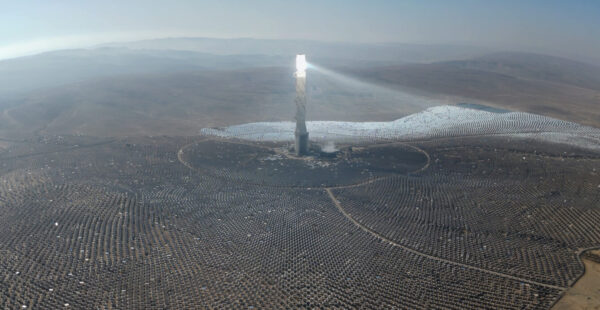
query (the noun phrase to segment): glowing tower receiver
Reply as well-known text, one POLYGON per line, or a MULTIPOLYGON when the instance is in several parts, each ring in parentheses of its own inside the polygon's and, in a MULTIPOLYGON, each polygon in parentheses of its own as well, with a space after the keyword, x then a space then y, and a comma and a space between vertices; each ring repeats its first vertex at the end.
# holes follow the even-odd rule
POLYGON ((303 55, 297 55, 296 58, 296 75, 299 77, 305 77, 306 75, 307 64, 306 60, 306 56, 302 54, 303 55))
POLYGON ((306 72, 307 64, 305 55, 301 54, 296 56, 296 71, 295 75, 296 79, 296 97, 295 101, 296 105, 296 114, 295 147, 294 149, 297 156, 308 154, 308 134, 305 122, 306 110, 306 95, 305 91, 306 79, 306 72))

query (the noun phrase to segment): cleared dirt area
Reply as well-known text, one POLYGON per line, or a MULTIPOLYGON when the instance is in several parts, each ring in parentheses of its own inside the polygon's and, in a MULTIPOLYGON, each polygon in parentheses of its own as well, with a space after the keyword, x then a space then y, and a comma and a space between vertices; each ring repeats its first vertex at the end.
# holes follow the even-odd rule
POLYGON ((585 266, 585 272, 581 278, 570 288, 552 309, 558 310, 577 309, 595 310, 600 308, 600 250, 594 250, 583 254, 582 259, 585 266))

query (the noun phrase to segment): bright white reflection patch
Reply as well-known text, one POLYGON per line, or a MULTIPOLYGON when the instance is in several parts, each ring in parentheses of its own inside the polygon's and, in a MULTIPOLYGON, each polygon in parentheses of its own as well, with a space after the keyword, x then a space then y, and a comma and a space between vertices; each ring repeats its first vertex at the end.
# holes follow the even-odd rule
POLYGON ((296 56, 296 74, 299 76, 304 76, 306 71, 307 66, 306 57, 304 54, 301 54, 296 56))

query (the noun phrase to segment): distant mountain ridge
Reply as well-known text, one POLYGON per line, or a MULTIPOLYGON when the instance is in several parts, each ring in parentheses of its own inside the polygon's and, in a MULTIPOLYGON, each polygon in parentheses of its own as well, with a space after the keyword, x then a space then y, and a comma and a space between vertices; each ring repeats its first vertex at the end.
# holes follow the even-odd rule
POLYGON ((64 50, 45 53, 37 55, 0 61, 0 97, 12 95, 43 88, 51 88, 67 84, 102 78, 130 75, 199 71, 204 70, 227 70, 251 67, 281 65, 290 63, 292 58, 260 55, 218 55, 189 51, 165 50, 134 50, 126 48, 105 48, 64 50))
POLYGON ((538 54, 515 52, 499 52, 464 60, 447 61, 443 63, 460 68, 478 70, 498 73, 523 78, 566 84, 589 89, 600 90, 600 66, 576 61, 564 58, 538 54))
POLYGON ((540 114, 593 126, 600 128, 600 69, 592 65, 552 56, 513 52, 504 52, 491 54, 466 60, 447 61, 428 64, 414 64, 354 69, 345 67, 344 72, 373 83, 380 83, 392 88, 411 89, 415 91, 480 100, 501 108, 540 114))
POLYGON ((310 60, 318 59, 324 60, 333 65, 336 59, 341 62, 356 61, 360 63, 365 62, 391 62, 396 63, 429 62, 456 59, 464 59, 486 54, 493 50, 487 48, 467 45, 437 44, 374 43, 359 43, 327 42, 304 40, 259 39, 243 38, 226 39, 210 38, 195 38, 169 38, 105 44, 100 46, 123 47, 134 49, 187 50, 222 55, 247 54, 256 54, 276 56, 289 55, 304 53, 308 55, 310 60))

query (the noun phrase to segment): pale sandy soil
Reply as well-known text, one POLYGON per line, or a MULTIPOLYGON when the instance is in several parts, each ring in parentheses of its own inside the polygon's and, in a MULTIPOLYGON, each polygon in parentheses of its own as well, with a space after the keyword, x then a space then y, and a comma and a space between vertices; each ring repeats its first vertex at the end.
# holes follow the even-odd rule
POLYGON ((585 265, 586 271, 584 275, 572 286, 553 308, 555 310, 578 309, 600 309, 600 250, 594 250, 587 255, 583 255, 582 259, 585 265))

